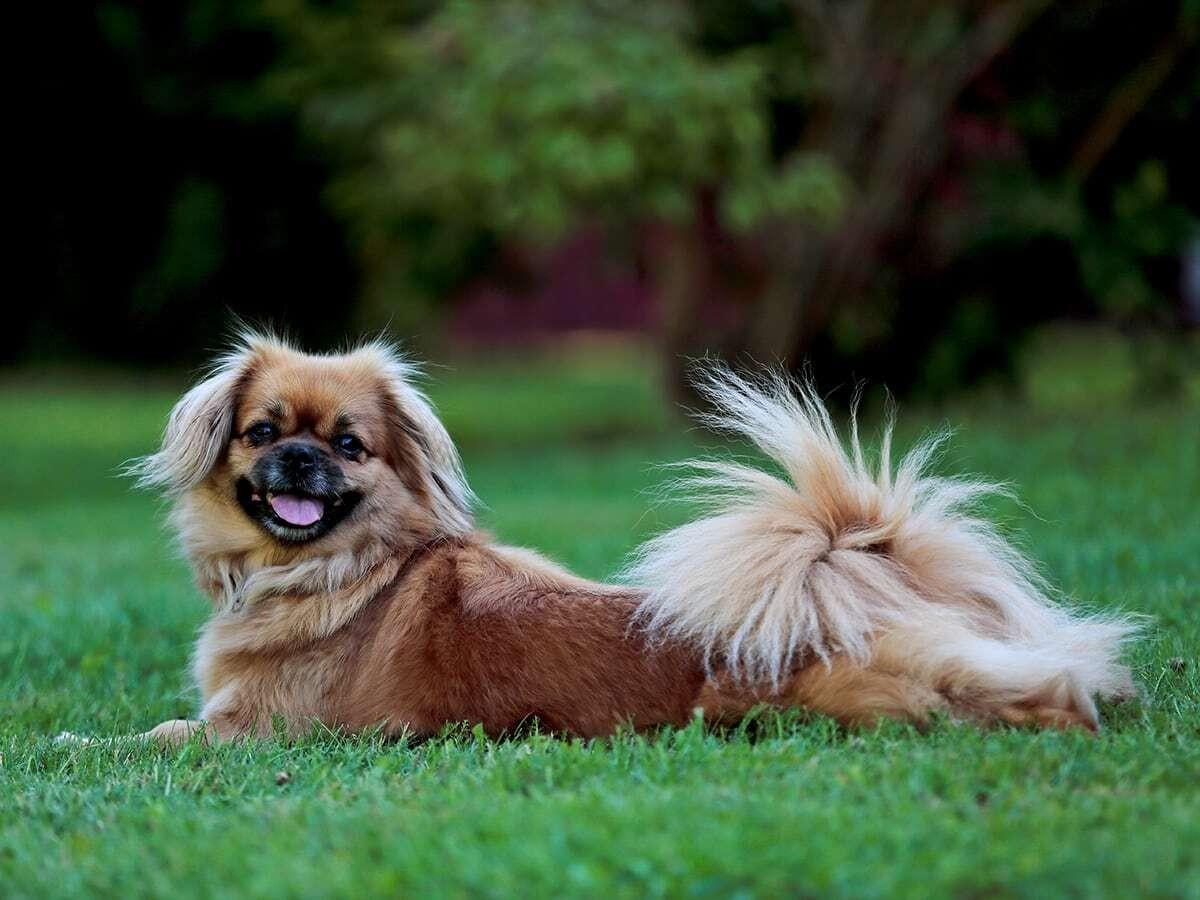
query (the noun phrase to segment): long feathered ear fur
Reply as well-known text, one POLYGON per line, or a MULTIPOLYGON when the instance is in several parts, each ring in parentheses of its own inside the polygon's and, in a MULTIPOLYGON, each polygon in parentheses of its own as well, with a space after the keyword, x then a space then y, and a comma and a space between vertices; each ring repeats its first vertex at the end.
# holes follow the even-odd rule
POLYGON ((448 432, 437 416, 431 402, 413 383, 421 375, 418 366, 405 358, 392 344, 381 339, 358 345, 349 355, 362 358, 384 376, 395 415, 393 425, 400 433, 399 437, 410 442, 416 447, 427 494, 434 515, 444 533, 451 536, 462 536, 473 529, 473 508, 475 497, 466 479, 458 452, 448 432))
POLYGON ((256 354, 268 346, 285 346, 279 339, 252 331, 243 331, 232 349, 220 357, 204 379, 189 390, 171 411, 158 452, 131 461, 125 468, 125 473, 134 477, 139 487, 161 490, 172 495, 184 493, 200 484, 213 468, 232 435, 237 390, 256 354))
POLYGON ((709 514, 648 541, 637 553, 624 575, 648 590, 639 618, 653 636, 687 641, 702 649, 710 663, 755 681, 779 683, 793 667, 841 653, 866 666, 873 661, 921 674, 922 680, 1000 702, 1051 690, 1066 690, 1083 710, 1095 711, 1090 697, 1131 692, 1130 671, 1118 662, 1122 646, 1138 628, 1128 616, 1074 613, 1052 600, 1034 565, 979 514, 976 501, 999 488, 978 480, 929 476, 924 470, 944 435, 917 446, 892 470, 889 426, 875 467, 867 464, 854 425, 846 450, 827 411, 811 387, 772 373, 754 381, 717 366, 700 372, 698 386, 715 408, 706 423, 749 439, 781 468, 784 479, 743 464, 719 461, 695 462, 698 475, 683 482, 708 504, 709 514))

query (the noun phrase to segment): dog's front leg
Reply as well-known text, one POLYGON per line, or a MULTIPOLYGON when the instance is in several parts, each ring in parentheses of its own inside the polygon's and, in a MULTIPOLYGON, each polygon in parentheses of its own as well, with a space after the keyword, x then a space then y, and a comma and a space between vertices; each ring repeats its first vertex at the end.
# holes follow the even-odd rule
POLYGON ((138 735, 141 739, 154 742, 165 747, 177 747, 186 743, 195 735, 200 735, 203 742, 209 744, 249 737, 267 738, 273 734, 271 717, 261 717, 245 721, 231 715, 219 712, 213 713, 206 708, 201 719, 196 720, 184 719, 166 720, 151 730, 138 735))
POLYGON ((178 747, 190 740, 193 735, 200 734, 204 743, 214 743, 222 738, 215 727, 205 721, 182 719, 172 719, 164 722, 152 729, 139 735, 141 739, 154 742, 164 747, 178 747))
MULTIPOLYGON (((202 734, 204 743, 214 743, 226 737, 210 723, 199 720, 173 719, 163 722, 151 730, 133 735, 137 740, 156 743, 161 746, 173 748, 183 745, 195 734, 202 734)), ((96 738, 64 731, 56 736, 56 742, 86 745, 101 745, 110 744, 127 738, 96 738)))

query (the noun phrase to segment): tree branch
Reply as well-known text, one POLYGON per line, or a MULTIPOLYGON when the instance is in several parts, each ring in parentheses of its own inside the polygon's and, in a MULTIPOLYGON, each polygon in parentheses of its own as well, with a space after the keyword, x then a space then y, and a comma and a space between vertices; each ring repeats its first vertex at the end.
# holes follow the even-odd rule
POLYGON ((1121 82, 1078 144, 1068 169, 1070 175, 1079 181, 1085 181, 1111 149, 1127 126, 1153 95, 1166 81, 1186 52, 1196 41, 1197 29, 1185 27, 1189 24, 1181 19, 1176 30, 1161 41, 1151 55, 1121 82))

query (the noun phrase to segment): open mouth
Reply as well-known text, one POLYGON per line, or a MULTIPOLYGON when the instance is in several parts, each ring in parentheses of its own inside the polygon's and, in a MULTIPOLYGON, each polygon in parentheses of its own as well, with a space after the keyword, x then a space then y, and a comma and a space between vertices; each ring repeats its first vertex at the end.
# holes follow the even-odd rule
POLYGON ((285 541, 298 542, 312 540, 325 534, 349 514, 362 496, 353 492, 335 494, 317 495, 291 490, 272 491, 255 487, 247 478, 241 478, 237 487, 238 500, 247 514, 274 536, 285 541))

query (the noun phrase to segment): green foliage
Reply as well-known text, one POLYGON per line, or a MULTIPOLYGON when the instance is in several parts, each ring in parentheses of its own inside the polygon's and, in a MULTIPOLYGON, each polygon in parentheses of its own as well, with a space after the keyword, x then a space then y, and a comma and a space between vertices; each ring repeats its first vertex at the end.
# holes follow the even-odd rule
MULTIPOLYGON (((1138 703, 1108 709, 1102 735, 975 730, 941 722, 924 735, 900 726, 846 732, 819 718, 765 715, 748 727, 713 733, 696 726, 610 741, 571 742, 540 735, 494 742, 458 728, 420 746, 318 732, 292 745, 269 741, 167 753, 122 742, 93 748, 54 743, 62 728, 104 736, 125 734, 189 710, 187 652, 206 609, 161 528, 162 507, 112 475, 120 460, 152 448, 175 390, 111 383, 79 388, 0 385, 0 426, 9 439, 0 478, 0 791, 0 892, 9 897, 127 895, 214 896, 681 896, 685 895, 957 897, 986 895, 1190 896, 1199 882, 1200 630, 1197 504, 1186 486, 1200 479, 1198 420, 1170 406, 1091 406, 1071 415, 999 402, 902 414, 900 444, 946 419, 960 424, 946 466, 1014 482, 1028 508, 1007 501, 998 508, 1065 591, 1098 607, 1124 607, 1155 616, 1150 638, 1133 649, 1132 661, 1145 694, 1138 703)), ((539 548, 593 577, 609 574, 638 539, 686 514, 647 495, 672 475, 649 466, 696 452, 696 433, 671 430, 648 388, 651 361, 620 357, 572 367, 558 380, 553 365, 435 371, 434 395, 454 434, 467 436, 467 469, 486 504, 484 523, 508 540, 539 548), (588 431, 588 418, 612 425, 608 441, 588 431), (587 417, 569 401, 586 395, 587 417), (489 434, 489 415, 506 430, 489 434)))
POLYGON ((722 198, 725 225, 736 231, 749 231, 761 225, 802 215, 823 222, 833 221, 843 209, 849 187, 842 172, 833 160, 820 154, 796 153, 774 168, 761 170, 728 184, 722 198))
POLYGON ((696 15, 685 5, 609 0, 503 0, 497 3, 455 2, 404 5, 360 3, 329 8, 295 0, 270 0, 266 7, 289 40, 289 55, 269 81, 274 94, 299 108, 313 138, 340 162, 329 195, 355 237, 367 275, 366 321, 390 320, 403 330, 488 263, 499 246, 541 247, 583 225, 601 224, 627 236, 648 222, 689 222, 695 215, 697 195, 711 189, 719 200, 724 225, 742 233, 790 216, 830 220, 840 209, 844 182, 835 162, 823 155, 794 150, 780 156, 773 145, 773 101, 779 94, 780 57, 778 44, 713 55, 698 45, 696 15))
POLYGON ((1044 237, 1056 238, 1069 248, 1077 261, 1082 288, 1108 319, 1118 322, 1134 322, 1157 314, 1171 298, 1147 278, 1150 267, 1179 254, 1189 238, 1200 233, 1200 217, 1177 199, 1169 183, 1168 168, 1158 159, 1147 159, 1141 162, 1132 178, 1115 184, 1097 212, 1088 204, 1084 185, 1070 177, 1039 178, 1024 166, 1009 167, 982 180, 984 207, 989 210, 988 221, 974 237, 979 242, 1018 245, 1044 237))
MULTIPOLYGON (((582 221, 600 219, 624 225, 646 218, 687 218, 698 186, 720 185, 735 193, 736 221, 749 225, 766 216, 831 204, 828 166, 804 159, 793 160, 776 179, 771 155, 769 113, 764 102, 764 67, 752 51, 715 59, 701 54, 689 39, 692 24, 682 7, 611 0, 509 0, 486 4, 461 1, 443 5, 418 22, 366 20, 371 32, 354 30, 356 49, 371 60, 369 70, 353 81, 306 78, 303 69, 335 40, 348 49, 334 12, 303 30, 308 51, 284 86, 300 100, 316 133, 336 143, 366 148, 334 190, 341 206, 355 218, 382 227, 404 215, 425 215, 526 240, 553 236, 582 221)), ((304 7, 290 4, 277 7, 281 21, 294 21, 304 7)), ((341 28, 354 28, 356 19, 340 19, 341 28)))
POLYGON ((191 365, 217 343, 229 313, 277 322, 324 344, 384 322, 405 336, 436 336, 448 301, 475 279, 536 289, 554 240, 582 226, 605 225, 618 278, 643 278, 657 294, 668 359, 711 350, 813 362, 835 378, 861 376, 942 393, 1008 366, 1028 328, 1052 318, 1101 318, 1124 327, 1179 328, 1179 260, 1197 225, 1195 110, 1200 101, 1198 0, 1148 4, 1132 0, 920 2, 790 0, 334 0, 190 0, 182 5, 109 0, 50 11, 64 67, 38 102, 36 191, 33 268, 46 279, 45 302, 18 305, 2 359, 73 356, 191 365))

